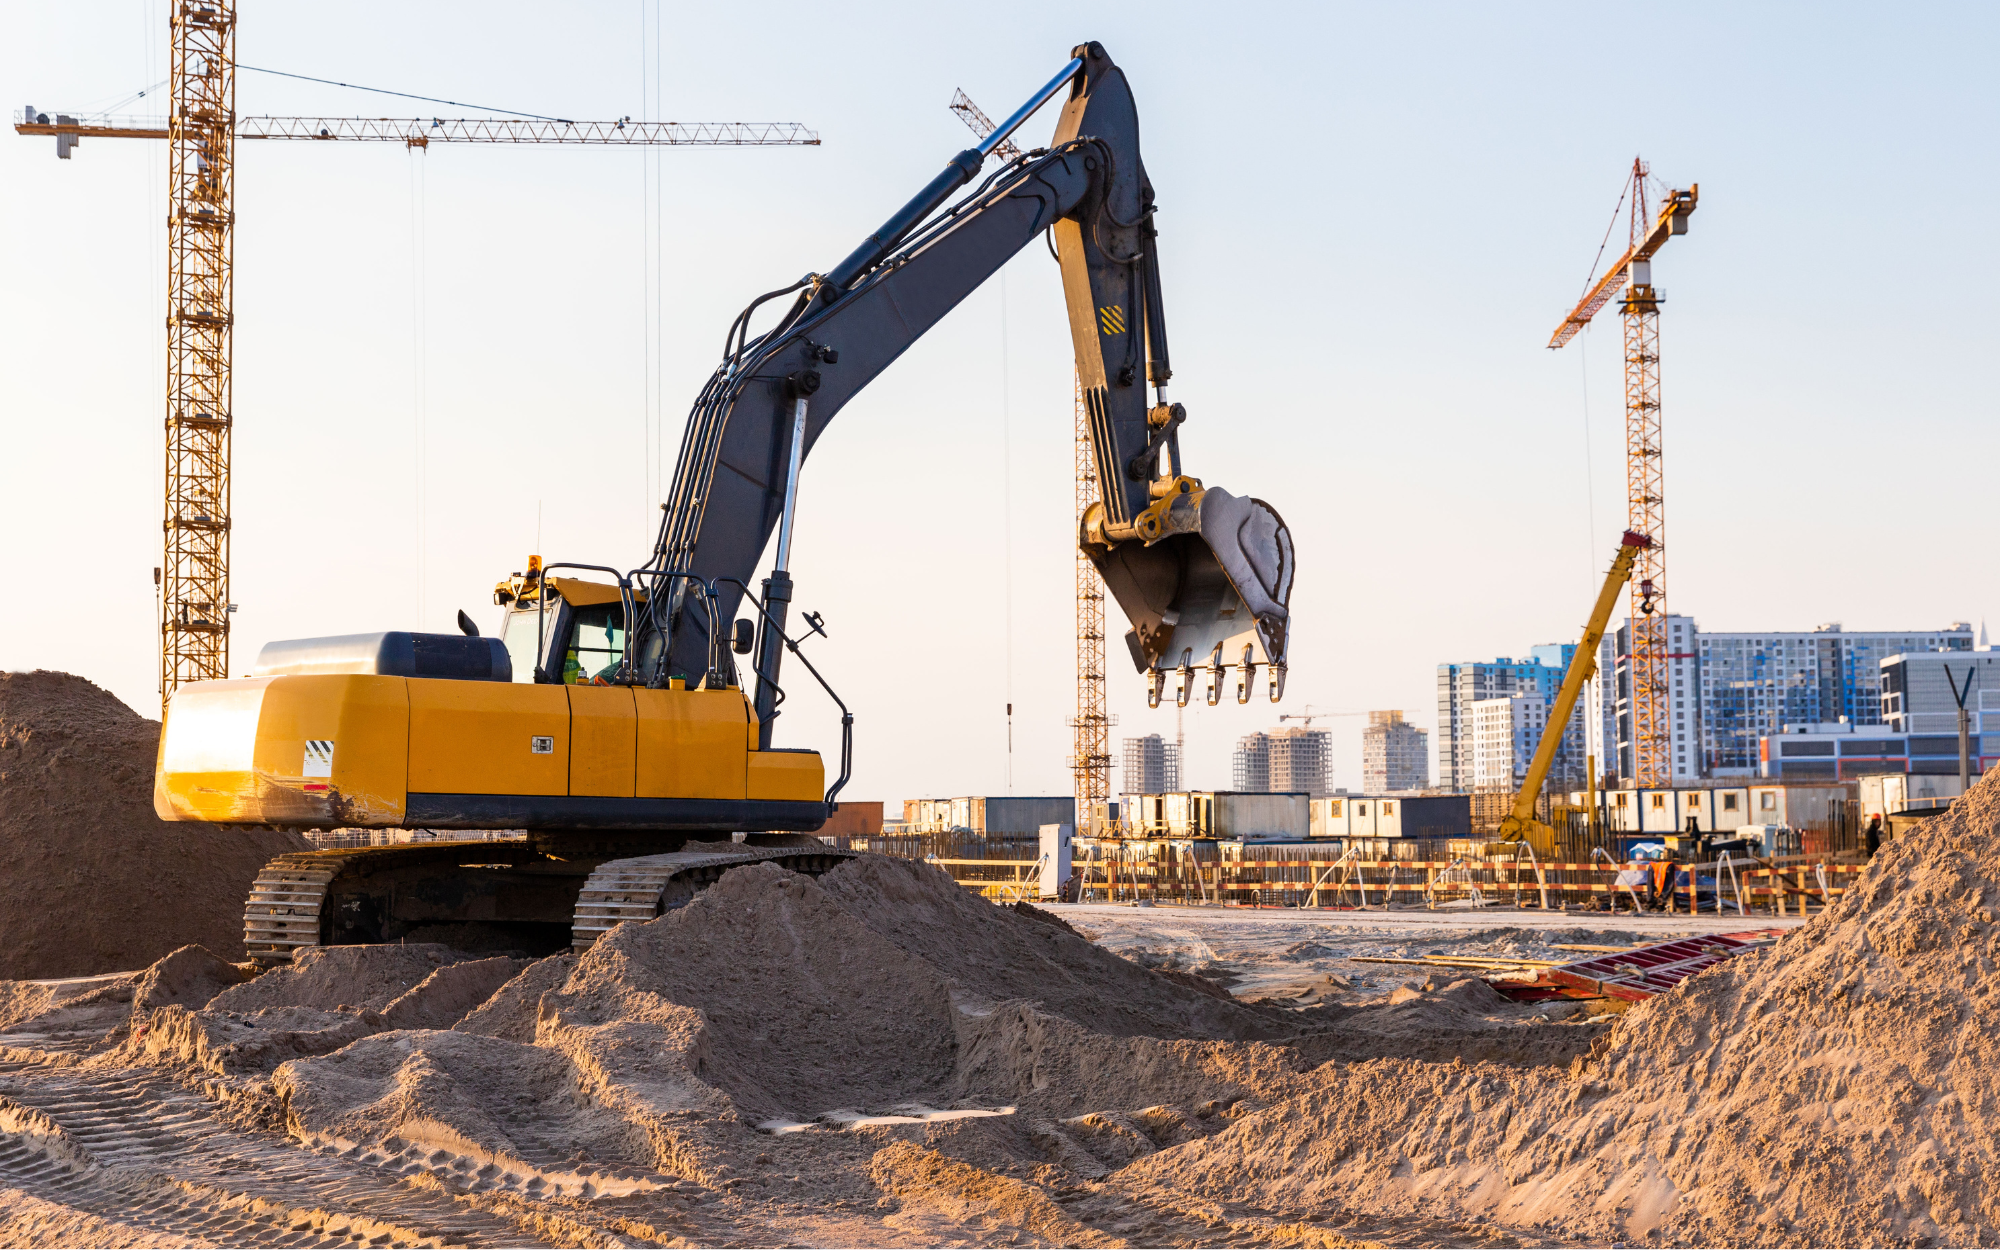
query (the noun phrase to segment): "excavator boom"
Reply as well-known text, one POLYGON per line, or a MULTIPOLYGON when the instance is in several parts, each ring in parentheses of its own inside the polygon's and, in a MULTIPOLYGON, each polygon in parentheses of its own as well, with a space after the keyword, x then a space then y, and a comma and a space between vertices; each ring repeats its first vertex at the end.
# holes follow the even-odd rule
MULTIPOLYGON (((1153 194, 1139 151, 1137 109, 1123 72, 1092 42, 979 146, 965 151, 838 265, 764 298, 792 298, 772 330, 751 338, 746 308, 727 340, 725 354, 690 414, 654 556, 654 568, 688 570, 718 586, 718 620, 731 619, 775 530, 779 532, 778 567, 763 585, 764 631, 756 651, 759 717, 767 729, 775 713, 776 638, 790 594, 786 536, 800 466, 842 407, 1015 254, 1049 232, 1060 260, 1067 308, 1104 501, 1079 538, 1133 624, 1127 640, 1137 669, 1154 669, 1156 695, 1166 669, 1271 667, 1273 699, 1282 691, 1294 564, 1289 532, 1274 510, 1186 475, 1178 438, 1185 410, 1166 401, 1170 369, 1153 194), (1066 86, 1069 92, 1051 144, 1015 157, 947 208, 1027 115, 1066 86)), ((682 610, 673 619, 669 660, 650 680, 699 679, 710 654, 703 615, 682 610)), ((991 524, 989 509, 969 505, 951 524, 970 530, 991 524)))

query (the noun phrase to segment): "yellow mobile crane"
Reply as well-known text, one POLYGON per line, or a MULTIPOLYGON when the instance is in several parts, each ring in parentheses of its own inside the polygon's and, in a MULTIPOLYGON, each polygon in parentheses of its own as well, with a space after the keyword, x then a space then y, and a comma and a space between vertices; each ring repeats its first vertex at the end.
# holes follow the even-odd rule
POLYGON ((1596 670, 1596 653, 1621 590, 1629 580, 1639 554, 1653 546, 1651 537, 1629 530, 1624 533, 1554 705, 1547 716, 1540 741, 1509 815, 1501 822, 1497 840, 1509 843, 1527 842, 1537 856, 1546 858, 1555 852, 1553 829, 1535 816, 1537 800, 1583 688, 1596 670))

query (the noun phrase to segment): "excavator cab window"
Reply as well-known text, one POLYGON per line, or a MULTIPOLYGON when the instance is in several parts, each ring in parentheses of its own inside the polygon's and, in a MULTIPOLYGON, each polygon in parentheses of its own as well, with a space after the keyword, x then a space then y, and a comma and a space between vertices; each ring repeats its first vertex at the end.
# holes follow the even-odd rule
POLYGON ((540 614, 532 606, 522 609, 509 610, 503 626, 502 641, 508 652, 512 665, 512 680, 517 683, 533 683, 540 658, 537 651, 540 614))
POLYGON ((622 603, 607 603, 573 608, 574 626, 563 669, 562 680, 564 684, 588 684, 599 677, 609 682, 616 676, 623 660, 626 634, 622 603))

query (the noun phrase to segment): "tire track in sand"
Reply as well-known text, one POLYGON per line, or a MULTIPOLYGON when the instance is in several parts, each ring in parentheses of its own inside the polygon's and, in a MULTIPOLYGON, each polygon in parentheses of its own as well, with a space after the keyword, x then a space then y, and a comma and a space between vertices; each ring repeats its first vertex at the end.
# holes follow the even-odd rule
POLYGON ((391 1173, 303 1149, 279 1135, 234 1129, 216 1120, 211 1103, 170 1081, 146 1072, 95 1073, 70 1066, 0 1063, 0 1184, 121 1225, 200 1244, 284 1247, 518 1245, 528 1230, 501 1215, 457 1202, 448 1194, 404 1184, 391 1173))

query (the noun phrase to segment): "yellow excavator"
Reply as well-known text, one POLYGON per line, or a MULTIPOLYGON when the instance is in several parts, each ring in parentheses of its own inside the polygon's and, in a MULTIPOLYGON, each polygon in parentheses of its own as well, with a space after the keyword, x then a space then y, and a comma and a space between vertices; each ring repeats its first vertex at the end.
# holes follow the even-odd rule
POLYGON ((1536 817, 1537 801, 1585 685, 1596 671, 1598 649, 1621 590, 1629 580, 1638 553, 1653 546, 1650 536, 1626 530, 1609 569, 1578 646, 1571 659, 1554 705, 1549 709, 1536 750, 1510 810, 1499 827, 1495 840, 1502 845, 1529 844, 1535 855, 1546 860, 1556 852, 1554 829, 1536 817))
MULTIPOLYGON (((787 653, 833 695, 800 646, 825 632, 814 614, 789 633, 791 543, 801 465, 840 408, 1016 253, 1045 236, 1058 262, 1103 499, 1081 519, 1079 541, 1131 622, 1126 644, 1156 706, 1172 674, 1185 704, 1202 669, 1215 703, 1231 670, 1242 702, 1262 669, 1274 702, 1284 691, 1294 561, 1289 531, 1273 508, 1190 477, 1181 457, 1182 404, 1168 402, 1170 370, 1154 194, 1139 152, 1137 109, 1123 71, 1090 42, 977 147, 967 150, 837 265, 757 298, 731 324, 720 361, 691 410, 653 553, 639 568, 531 559, 495 588, 501 626, 487 636, 462 612, 459 635, 389 631, 268 644, 250 677, 183 685, 166 708, 154 800, 162 818, 328 829, 527 830, 526 840, 414 842, 286 855, 265 867, 246 902, 246 942, 254 959, 279 963, 309 945, 425 940, 536 953, 587 945, 616 922, 660 915, 733 866, 764 859, 815 874, 844 856, 815 837, 851 773, 853 716, 842 709, 841 773, 829 787, 819 754, 772 744, 785 696, 777 678, 787 653), (1041 105, 1068 91, 1050 144, 1022 153, 1005 142, 1041 105), (789 298, 769 330, 751 332, 760 306, 789 298), (750 580, 775 533, 773 569, 752 591, 750 580)), ((974 508, 952 524, 988 524, 974 508)))

